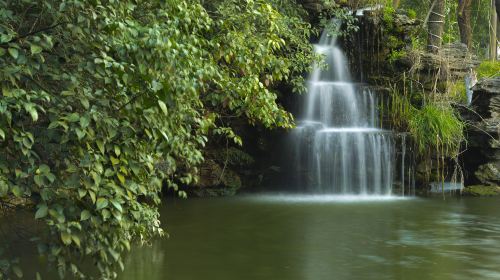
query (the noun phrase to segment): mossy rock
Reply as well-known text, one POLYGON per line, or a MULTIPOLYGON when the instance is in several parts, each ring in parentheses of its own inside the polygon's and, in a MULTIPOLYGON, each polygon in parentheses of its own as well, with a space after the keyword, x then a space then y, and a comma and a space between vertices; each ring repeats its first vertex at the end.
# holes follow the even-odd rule
POLYGON ((481 183, 485 184, 494 185, 498 184, 500 181, 500 169, 496 164, 492 163, 488 163, 480 166, 479 167, 477 171, 475 172, 475 176, 479 179, 481 183))
POLYGON ((231 189, 237 190, 237 189, 241 188, 242 184, 240 176, 235 172, 229 169, 226 169, 222 177, 222 181, 223 185, 231 189))
POLYGON ((225 187, 209 187, 205 188, 193 188, 188 190, 188 194, 189 196, 200 197, 215 197, 232 196, 236 195, 237 191, 237 189, 225 187))
POLYGON ((478 185, 471 185, 473 186, 468 186, 464 189, 463 193, 466 195, 477 196, 493 196, 500 195, 500 186, 496 186, 478 185))
POLYGON ((26 198, 19 198, 12 195, 8 195, 8 196, 0 198, 0 218, 9 215, 9 214, 13 214, 22 209, 31 209, 35 208, 36 202, 32 197, 26 198))
POLYGON ((207 197, 230 196, 235 195, 242 186, 241 178, 238 173, 226 166, 226 168, 222 167, 213 160, 206 160, 200 169, 198 184, 188 187, 186 190, 189 194, 198 197, 207 197))

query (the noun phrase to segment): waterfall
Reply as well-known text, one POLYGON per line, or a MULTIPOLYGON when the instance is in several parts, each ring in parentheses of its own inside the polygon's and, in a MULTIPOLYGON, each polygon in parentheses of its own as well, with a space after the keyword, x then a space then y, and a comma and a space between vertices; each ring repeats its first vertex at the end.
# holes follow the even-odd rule
POLYGON ((322 35, 319 42, 315 47, 315 52, 324 56, 327 69, 316 64, 308 79, 307 86, 308 91, 303 104, 302 120, 298 120, 298 126, 292 133, 294 148, 295 159, 293 164, 299 176, 296 182, 307 192, 345 194, 362 194, 387 195, 391 194, 393 179, 394 146, 392 132, 380 129, 377 97, 376 93, 363 85, 352 83, 347 60, 342 50, 337 44, 337 37, 328 35, 325 30, 322 35))

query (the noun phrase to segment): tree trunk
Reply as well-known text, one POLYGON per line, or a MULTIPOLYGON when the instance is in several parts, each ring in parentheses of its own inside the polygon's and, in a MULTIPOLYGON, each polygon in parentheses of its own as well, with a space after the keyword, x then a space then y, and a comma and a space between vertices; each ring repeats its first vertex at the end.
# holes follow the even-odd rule
POLYGON ((445 0, 434 0, 433 4, 432 4, 428 20, 428 51, 434 53, 438 52, 442 45, 442 38, 443 34, 445 17, 444 13, 445 5, 445 0))
POLYGON ((467 46, 469 51, 471 51, 472 43, 472 39, 471 16, 471 8, 472 0, 459 0, 457 11, 457 19, 459 27, 460 33, 461 42, 467 46))
POLYGON ((496 9, 496 2, 495 0, 491 0, 490 19, 490 41, 489 56, 492 61, 496 60, 497 56, 497 25, 498 21, 496 9))

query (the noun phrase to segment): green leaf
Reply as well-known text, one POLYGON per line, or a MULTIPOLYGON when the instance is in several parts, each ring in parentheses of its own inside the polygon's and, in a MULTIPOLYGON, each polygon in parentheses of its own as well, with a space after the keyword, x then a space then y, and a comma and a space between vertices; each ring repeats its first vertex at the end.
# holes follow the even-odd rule
POLYGON ((78 140, 80 140, 84 138, 86 133, 85 131, 78 128, 76 128, 75 131, 77 135, 78 140))
POLYGON ((140 194, 145 195, 147 194, 147 191, 145 187, 141 184, 140 186, 139 184, 139 188, 140 194))
POLYGON ((94 181, 95 185, 98 185, 96 186, 100 185, 102 179, 100 175, 101 174, 99 174, 95 172, 91 172, 91 175, 94 181))
POLYGON ((71 234, 65 231, 62 231, 60 234, 61 239, 63 243, 63 244, 68 245, 70 245, 72 241, 71 238, 71 234))
POLYGON ((60 125, 59 121, 54 121, 50 123, 48 127, 48 129, 53 129, 59 126, 60 125))
POLYGON ((102 211, 102 215, 104 219, 105 220, 109 219, 111 216, 111 214, 109 210, 105 209, 102 211))
POLYGON ((50 173, 45 174, 45 177, 50 181, 48 182, 53 183, 55 180, 56 179, 54 174, 53 174, 49 172, 50 173))
POLYGON ((83 128, 89 127, 87 126, 90 124, 90 120, 87 116, 84 116, 80 117, 80 126, 83 128))
POLYGON ((43 48, 37 45, 33 44, 30 47, 30 48, 32 55, 36 54, 41 53, 43 49, 41 49, 43 48))
POLYGON ((105 154, 104 144, 101 140, 97 140, 96 143, 98 147, 98 148, 102 154, 105 154))
POLYGON ((110 247, 109 249, 108 247, 108 250, 111 255, 114 259, 115 261, 119 259, 120 258, 120 254, 116 251, 110 247))
POLYGON ((110 156, 111 163, 114 165, 116 165, 120 163, 120 160, 112 156, 110 156))
POLYGON ((49 166, 45 164, 41 164, 38 169, 39 169, 39 171, 43 174, 49 173, 50 172, 50 168, 49 166))
POLYGON ((68 122, 75 122, 79 121, 80 117, 78 113, 73 113, 69 115, 66 118, 68 122))
POLYGON ((158 103, 161 109, 166 116, 168 116, 168 110, 166 105, 163 101, 159 100, 158 99, 158 103))
POLYGON ((8 48, 8 51, 11 56, 15 59, 17 59, 19 54, 17 49, 15 48, 8 48))
POLYGON ((110 168, 107 168, 105 171, 104 176, 106 177, 110 177, 114 175, 114 171, 110 168))
POLYGON ((108 200, 105 198, 100 197, 100 198, 97 199, 96 205, 96 209, 99 210, 104 208, 108 206, 108 200))
POLYGON ((96 201, 96 196, 94 192, 92 191, 88 191, 89 194, 93 203, 97 202, 96 201))
POLYGON ((91 214, 88 210, 84 210, 81 212, 81 216, 80 220, 82 221, 86 220, 90 218, 91 214))
POLYGON ((22 192, 21 188, 19 186, 15 185, 11 190, 13 194, 17 197, 21 197, 23 193, 22 192))
POLYGON ((9 189, 9 188, 6 182, 2 180, 0 180, 0 198, 5 196, 7 193, 9 189))
POLYGON ((22 140, 23 145, 27 148, 31 148, 32 144, 32 143, 29 138, 25 137, 22 140))
POLYGON ((124 245, 128 252, 129 250, 130 252, 130 242, 127 240, 122 240, 123 245, 124 245))
POLYGON ((80 247, 80 238, 76 235, 71 235, 71 238, 75 244, 79 247, 80 247))
POLYGON ((36 185, 41 187, 41 185, 42 187, 45 183, 43 179, 43 176, 39 175, 35 175, 34 177, 34 181, 36 185))
POLYGON ((125 184, 125 180, 126 181, 124 176, 120 173, 117 173, 117 176, 119 180, 122 184, 122 185, 125 184))
POLYGON ((119 147, 116 145, 114 145, 114 151, 117 156, 120 156, 121 152, 119 147))
POLYGON ((48 208, 46 204, 41 204, 35 214, 35 219, 40 219, 46 217, 48 213, 48 208))
POLYGON ((111 203, 118 211, 122 212, 122 208, 121 204, 117 201, 113 199, 112 201, 111 199, 111 203))
POLYGON ((0 128, 0 138, 1 136, 2 140, 6 140, 5 139, 6 136, 4 131, 0 128))
POLYGON ((33 121, 36 122, 38 119, 38 113, 34 106, 29 106, 28 108, 28 112, 29 112, 31 116, 33 121))
POLYGON ((12 267, 12 269, 14 273, 18 278, 22 278, 23 277, 23 273, 21 269, 20 270, 19 266, 16 265, 12 267))
POLYGON ((87 195, 87 190, 85 189, 78 189, 79 198, 81 198, 85 197, 86 193, 87 195))
POLYGON ((80 101, 83 107, 87 110, 89 109, 90 105, 89 100, 85 98, 81 98, 80 101))

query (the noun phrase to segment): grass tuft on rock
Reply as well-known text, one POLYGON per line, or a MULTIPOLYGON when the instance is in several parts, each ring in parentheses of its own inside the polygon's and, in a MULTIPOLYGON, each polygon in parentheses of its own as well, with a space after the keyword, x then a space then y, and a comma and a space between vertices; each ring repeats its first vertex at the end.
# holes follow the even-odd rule
POLYGON ((412 113, 409 120, 409 129, 415 139, 415 141, 420 152, 423 153, 427 150, 434 147, 440 149, 443 156, 456 157, 460 148, 461 142, 465 140, 464 133, 463 135, 464 124, 455 114, 454 110, 448 106, 442 106, 438 104, 428 104, 412 113))
POLYGON ((500 76, 500 62, 498 61, 483 61, 476 70, 477 72, 478 79, 483 78, 489 78, 496 77, 500 76))

